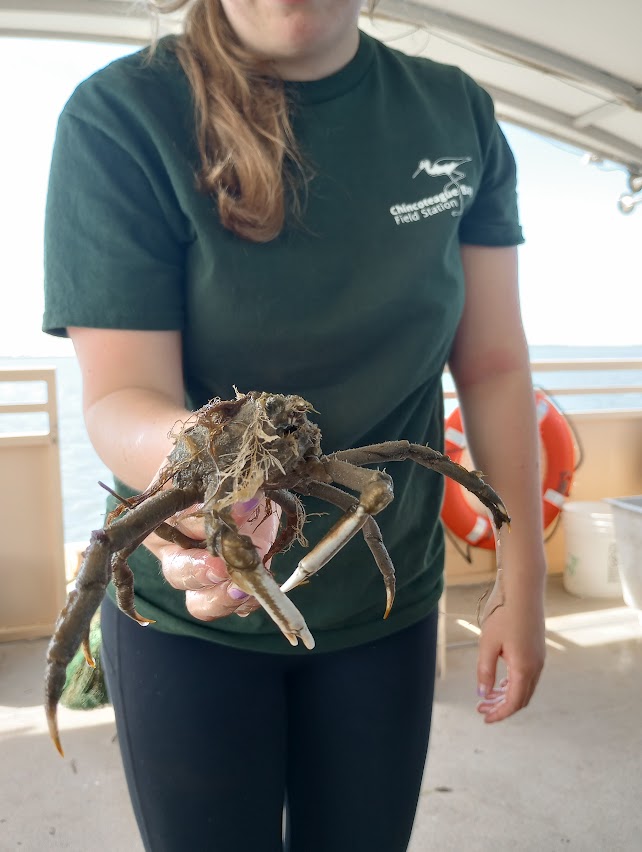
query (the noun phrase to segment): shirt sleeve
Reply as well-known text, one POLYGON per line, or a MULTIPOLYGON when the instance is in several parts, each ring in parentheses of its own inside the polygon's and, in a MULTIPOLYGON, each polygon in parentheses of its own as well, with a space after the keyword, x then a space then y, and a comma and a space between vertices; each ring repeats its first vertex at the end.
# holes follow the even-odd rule
POLYGON ((517 177, 515 158, 496 119, 492 99, 488 93, 468 78, 471 107, 477 127, 482 159, 482 173, 479 187, 473 202, 461 219, 459 234, 461 243, 489 246, 511 246, 523 243, 524 239, 519 220, 516 185, 517 177))
POLYGON ((66 109, 60 117, 51 163, 45 221, 45 305, 43 331, 65 337, 67 326, 152 330, 174 330, 183 328, 183 285, 185 245, 175 234, 160 198, 161 192, 154 184, 154 172, 108 132, 66 109))

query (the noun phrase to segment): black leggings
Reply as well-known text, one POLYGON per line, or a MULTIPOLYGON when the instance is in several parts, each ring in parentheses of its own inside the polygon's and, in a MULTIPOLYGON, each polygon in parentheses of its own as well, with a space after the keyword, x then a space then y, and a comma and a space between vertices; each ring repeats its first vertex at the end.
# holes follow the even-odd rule
POLYGON ((427 752, 434 683, 437 615, 376 642, 336 652, 292 656, 241 651, 205 641, 163 633, 153 628, 141 628, 107 600, 102 609, 103 657, 130 795, 145 848, 154 852, 393 852, 407 850, 427 752), (285 842, 282 829, 284 801, 286 805, 285 842))

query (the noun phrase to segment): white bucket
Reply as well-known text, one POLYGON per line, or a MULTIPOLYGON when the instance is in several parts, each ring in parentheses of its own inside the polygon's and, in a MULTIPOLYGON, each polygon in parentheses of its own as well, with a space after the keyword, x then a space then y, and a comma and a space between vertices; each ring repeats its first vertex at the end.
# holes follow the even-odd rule
POLYGON ((642 495, 610 499, 606 501, 613 508, 616 539, 618 564, 624 601, 629 607, 639 610, 642 618, 642 495))
POLYGON ((563 579, 564 588, 570 593, 581 597, 598 598, 622 598, 622 588, 618 570, 617 551, 613 515, 608 505, 601 501, 567 501, 564 505, 562 515, 566 545, 566 560, 563 579))

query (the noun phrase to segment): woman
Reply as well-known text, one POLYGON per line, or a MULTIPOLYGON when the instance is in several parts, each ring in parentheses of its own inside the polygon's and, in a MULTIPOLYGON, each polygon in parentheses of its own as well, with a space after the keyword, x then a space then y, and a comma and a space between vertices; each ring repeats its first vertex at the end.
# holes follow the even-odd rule
MULTIPOLYGON (((543 556, 535 421, 528 354, 519 313, 516 247, 522 240, 516 212, 514 163, 484 91, 459 70, 397 53, 358 32, 359 0, 194 0, 182 37, 161 39, 156 48, 115 62, 79 86, 61 116, 51 172, 46 239, 46 331, 71 336, 82 368, 86 425, 95 448, 114 474, 116 492, 130 494, 147 487, 170 448, 172 427, 213 396, 230 398, 234 387, 300 394, 315 404, 327 451, 400 438, 439 447, 443 441, 442 369, 450 363, 475 461, 506 502, 514 523, 503 545, 504 603, 483 624, 478 669, 479 709, 488 723, 503 720, 530 702, 543 662, 543 556), (495 687, 499 656, 508 666, 508 679, 495 687)), ((132 559, 139 611, 157 623, 143 631, 106 599, 102 610, 103 653, 131 798, 147 850, 404 850, 410 837, 427 748, 433 688, 437 604, 443 585, 443 538, 439 517, 442 483, 437 475, 407 463, 394 469, 396 500, 377 518, 397 571, 397 598, 384 623, 382 582, 363 543, 356 538, 309 584, 290 593, 318 642, 314 651, 291 647, 256 603, 230 583, 222 563, 202 550, 184 551, 153 536, 132 559)), ((264 554, 275 534, 274 521, 256 526, 256 501, 235 507, 236 516, 264 554)), ((326 505, 307 501, 306 538, 315 543, 335 519, 326 505)), ((302 554, 296 549, 273 560, 273 573, 282 583, 302 554)), ((175 521, 198 538, 195 520, 175 521)))

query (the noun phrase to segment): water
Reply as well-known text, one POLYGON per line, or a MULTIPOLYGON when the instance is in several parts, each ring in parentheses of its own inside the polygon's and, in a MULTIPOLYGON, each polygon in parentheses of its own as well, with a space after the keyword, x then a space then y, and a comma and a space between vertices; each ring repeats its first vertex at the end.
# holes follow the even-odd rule
MULTIPOLYGON (((56 367, 60 441, 61 468, 64 508, 64 527, 65 541, 86 541, 91 530, 102 526, 105 494, 98 484, 99 480, 110 482, 112 477, 91 446, 83 423, 80 372, 74 357, 24 358, 0 357, 0 367, 16 368, 50 366, 56 367)), ((543 373, 534 377, 535 383, 554 396, 556 386, 614 386, 628 384, 642 384, 642 370, 612 371, 543 373)), ((620 358, 642 357, 642 346, 616 347, 585 347, 531 346, 531 359, 620 358)), ((566 413, 599 409, 642 409, 642 394, 614 394, 557 397, 558 406, 566 413)), ((18 401, 31 402, 44 400, 44 387, 31 387, 32 383, 6 384, 0 383, 0 402, 18 401)), ((43 417, 38 415, 0 415, 0 432, 37 430, 44 428, 43 417)))
MULTIPOLYGON (((566 371, 533 373, 534 384, 554 397, 556 387, 572 387, 576 385, 617 388, 618 385, 642 385, 642 369, 635 370, 582 372, 566 371)), ((642 346, 598 346, 594 347, 578 346, 530 346, 531 360, 607 359, 612 358, 627 359, 642 358, 642 346)), ((642 393, 619 394, 616 392, 592 395, 562 396, 556 399, 559 409, 569 414, 580 411, 608 409, 642 409, 642 393)))
MULTIPOLYGON (((607 410, 642 410, 642 393, 617 393, 617 386, 642 386, 642 369, 631 370, 559 371, 555 372, 543 371, 533 373, 533 384, 553 398, 558 408, 565 414, 572 414, 584 411, 607 410), (614 388, 613 392, 588 395, 579 390, 577 395, 556 395, 556 388, 597 387, 614 388)), ((542 346, 530 346, 531 361, 544 360, 562 361, 567 360, 625 359, 642 358, 642 346, 542 346)), ((456 401, 446 401, 446 414, 450 413, 457 405, 456 401)), ((452 380, 446 375, 443 386, 449 390, 453 388, 452 380)))

